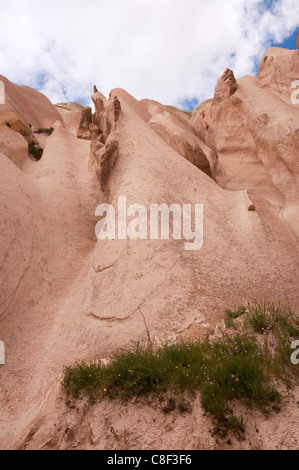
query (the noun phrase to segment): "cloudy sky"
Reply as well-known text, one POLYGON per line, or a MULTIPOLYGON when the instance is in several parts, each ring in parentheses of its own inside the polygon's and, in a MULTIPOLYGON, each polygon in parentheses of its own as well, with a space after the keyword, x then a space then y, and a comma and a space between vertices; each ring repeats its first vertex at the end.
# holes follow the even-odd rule
POLYGON ((227 67, 233 68, 237 78, 246 74, 256 74, 258 64, 266 48, 274 44, 287 44, 294 49, 299 22, 299 0, 106 0, 52 0, 48 2, 37 0, 0 0, 0 73, 15 83, 29 85, 46 94, 53 102, 76 101, 88 105, 94 83, 107 96, 112 88, 119 87, 124 88, 138 99, 151 98, 166 104, 178 105, 186 109, 212 96, 217 79, 227 67))

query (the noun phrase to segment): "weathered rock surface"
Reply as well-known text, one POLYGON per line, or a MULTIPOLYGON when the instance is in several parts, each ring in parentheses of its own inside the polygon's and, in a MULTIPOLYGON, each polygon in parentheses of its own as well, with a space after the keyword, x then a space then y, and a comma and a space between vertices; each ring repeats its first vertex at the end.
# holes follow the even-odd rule
POLYGON ((105 145, 98 139, 94 141, 91 147, 91 154, 90 165, 95 167, 95 170, 103 192, 105 192, 112 172, 117 162, 119 155, 119 145, 117 136, 115 133, 111 133, 108 138, 105 145))
POLYGON ((64 126, 66 128, 74 135, 77 136, 79 126, 81 121, 82 115, 83 106, 77 103, 71 102, 61 103, 55 104, 55 107, 59 112, 63 120, 64 126))
POLYGON ((78 138, 87 140, 91 140, 92 138, 92 130, 91 132, 90 127, 92 124, 92 109, 89 107, 85 107, 82 111, 80 123, 77 135, 78 138))

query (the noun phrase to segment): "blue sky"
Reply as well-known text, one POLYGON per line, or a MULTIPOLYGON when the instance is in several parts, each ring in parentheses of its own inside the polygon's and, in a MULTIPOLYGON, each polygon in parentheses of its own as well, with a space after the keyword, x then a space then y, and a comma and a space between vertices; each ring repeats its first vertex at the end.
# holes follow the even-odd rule
POLYGON ((272 45, 296 49, 297 32, 299 28, 299 0, 215 0, 106 0, 54 0, 42 3, 38 0, 0 0, 0 73, 15 83, 29 85, 44 93, 52 102, 73 101, 89 104, 94 83, 107 97, 111 89, 118 87, 124 88, 138 99, 147 98, 191 110, 200 102, 212 96, 218 78, 228 66, 233 70, 237 78, 247 74, 256 74, 258 65, 265 50, 272 45))

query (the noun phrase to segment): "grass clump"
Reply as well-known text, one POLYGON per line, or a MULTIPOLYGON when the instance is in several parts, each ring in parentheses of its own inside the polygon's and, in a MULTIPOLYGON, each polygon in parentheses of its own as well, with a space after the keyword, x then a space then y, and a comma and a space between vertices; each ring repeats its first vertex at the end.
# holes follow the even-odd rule
POLYGON ((237 416, 233 415, 231 415, 228 419, 228 426, 233 429, 244 434, 246 427, 243 416, 242 415, 239 419, 237 416))
POLYGON ((36 142, 33 141, 28 144, 28 150, 30 155, 32 155, 35 160, 39 161, 42 157, 43 153, 43 149, 40 147, 39 146, 37 142, 36 142))
POLYGON ((226 310, 225 311, 224 321, 227 328, 233 328, 235 325, 234 320, 238 318, 246 313, 246 307, 242 306, 238 308, 234 311, 228 309, 226 310))
POLYGON ((268 330, 274 330, 274 334, 285 334, 294 337, 299 336, 299 324, 292 311, 288 305, 283 306, 281 305, 276 305, 270 302, 263 303, 256 303, 252 305, 248 305, 247 323, 252 326, 255 332, 260 333, 264 333, 268 330))
POLYGON ((64 372, 63 387, 66 393, 68 403, 82 395, 87 395, 92 404, 95 400, 120 398, 128 399, 134 396, 145 396, 151 394, 166 398, 166 404, 162 409, 167 413, 177 408, 184 412, 190 410, 189 403, 184 399, 184 394, 200 391, 202 407, 219 421, 242 430, 245 424, 229 417, 229 405, 237 400, 249 406, 255 405, 265 409, 280 402, 281 398, 273 383, 279 378, 292 378, 298 376, 299 370, 292 364, 290 359, 292 352, 291 346, 292 338, 299 336, 299 324, 291 310, 270 304, 241 307, 234 312, 226 310, 226 316, 237 320, 233 328, 226 329, 221 328, 207 335, 199 341, 171 344, 167 343, 157 348, 151 340, 147 327, 148 343, 145 347, 138 343, 116 354, 107 365, 97 362, 92 364, 82 363, 66 368, 64 372))
POLYGON ((29 132, 25 130, 21 130, 20 133, 24 138, 28 138, 30 134, 29 133, 29 132))

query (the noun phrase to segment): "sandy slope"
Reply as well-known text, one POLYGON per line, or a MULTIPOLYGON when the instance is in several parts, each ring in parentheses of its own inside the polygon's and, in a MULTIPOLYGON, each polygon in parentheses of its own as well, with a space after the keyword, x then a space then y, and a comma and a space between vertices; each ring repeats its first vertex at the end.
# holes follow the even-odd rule
MULTIPOLYGON (((256 299, 287 300, 297 309, 299 268, 297 219, 298 195, 298 150, 295 138, 299 121, 299 109, 279 98, 277 91, 248 76, 238 82, 238 91, 231 97, 211 102, 191 115, 180 113, 154 102, 136 100, 121 89, 113 90, 106 108, 117 95, 121 105, 121 114, 116 126, 115 136, 119 144, 119 156, 104 195, 97 178, 98 166, 90 161, 90 142, 75 137, 74 130, 79 123, 77 107, 60 112, 36 91, 7 83, 8 103, 0 113, 13 109, 29 124, 50 126, 56 122, 54 134, 45 138, 45 151, 40 162, 33 161, 23 152, 20 165, 2 146, 0 181, 0 338, 6 345, 6 365, 0 369, 0 448, 165 448, 174 449, 223 447, 210 433, 211 425, 196 401, 191 415, 167 416, 153 406, 140 402, 128 404, 102 403, 91 409, 68 412, 64 404, 60 383, 63 367, 82 359, 107 358, 115 349, 147 337, 139 307, 145 316, 152 336, 160 340, 198 337, 206 328, 219 322, 225 308, 256 299), (107 202, 116 206, 118 196, 126 196, 128 204, 204 204, 204 243, 201 251, 185 251, 183 240, 128 240, 98 241, 95 236, 95 210, 99 203, 107 202), (112 425, 119 430, 121 440, 116 442, 109 433, 112 425), (264 113, 270 118, 262 129, 256 118, 264 113), (197 160, 185 154, 186 141, 197 160), (250 212, 247 189, 256 209, 250 212), (203 161, 210 176, 201 171, 203 161)), ((249 419, 247 442, 239 444, 245 448, 296 448, 298 441, 290 429, 298 429, 298 406, 290 399, 282 414, 268 420, 253 411, 249 419)))

